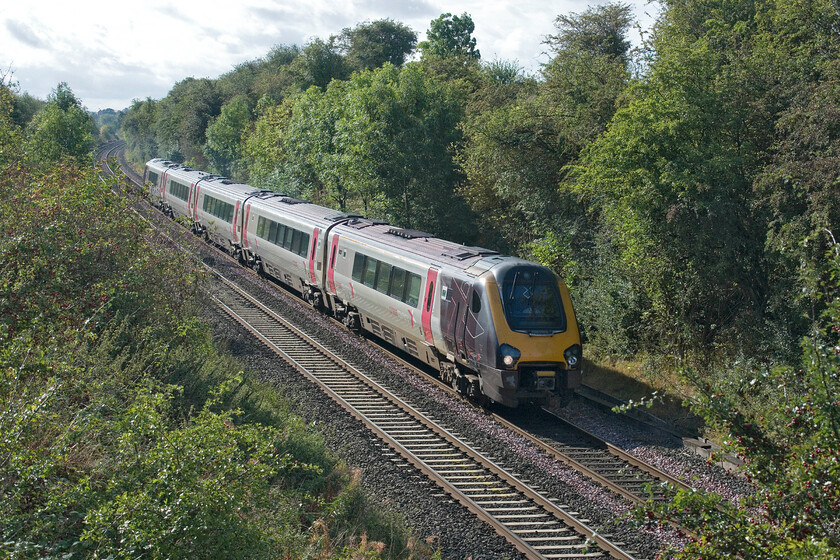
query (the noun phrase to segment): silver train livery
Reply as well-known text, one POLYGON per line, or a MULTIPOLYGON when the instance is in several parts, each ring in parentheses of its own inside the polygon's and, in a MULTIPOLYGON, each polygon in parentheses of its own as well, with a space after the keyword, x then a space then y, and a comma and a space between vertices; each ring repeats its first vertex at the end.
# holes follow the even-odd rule
POLYGON ((567 287, 553 272, 541 265, 481 248, 460 245, 429 234, 338 211, 155 158, 146 164, 145 179, 151 202, 170 216, 187 219, 192 230, 237 256, 242 263, 255 268, 298 292, 310 305, 334 316, 351 329, 366 331, 439 370, 441 378, 463 394, 513 407, 523 404, 567 400, 582 382, 580 334, 567 287))

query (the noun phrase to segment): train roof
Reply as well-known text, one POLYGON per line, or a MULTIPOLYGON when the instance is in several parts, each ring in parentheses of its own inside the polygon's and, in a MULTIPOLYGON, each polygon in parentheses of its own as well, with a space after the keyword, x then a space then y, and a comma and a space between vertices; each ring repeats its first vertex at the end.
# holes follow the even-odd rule
POLYGON ((346 236, 358 239, 363 239, 378 245, 385 246, 392 250, 396 250, 442 268, 453 268, 477 276, 495 266, 514 258, 501 255, 495 251, 480 247, 467 246, 439 238, 423 231, 397 227, 381 221, 358 217, 353 217, 337 227, 336 231, 346 236))
POLYGON ((253 206, 268 211, 275 211, 280 214, 290 216, 313 223, 325 228, 333 224, 339 219, 346 218, 350 215, 297 198, 272 191, 261 191, 248 199, 253 206))
POLYGON ((192 168, 182 164, 176 163, 160 158, 156 158, 146 163, 148 167, 156 169, 160 171, 167 170, 167 176, 171 178, 175 178, 187 181, 192 184, 201 181, 200 185, 202 189, 209 187, 218 192, 223 192, 232 196, 241 196, 260 191, 256 187, 227 178, 192 168))

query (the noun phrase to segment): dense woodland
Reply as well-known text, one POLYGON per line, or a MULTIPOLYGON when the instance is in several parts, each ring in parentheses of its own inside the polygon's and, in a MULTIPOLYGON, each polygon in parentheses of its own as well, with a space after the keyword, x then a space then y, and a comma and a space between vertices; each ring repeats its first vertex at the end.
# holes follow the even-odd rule
MULTIPOLYGON (((43 176, 24 167, 86 154, 96 136, 122 135, 135 162, 161 156, 320 203, 542 262, 564 277, 570 288, 592 361, 633 363, 643 377, 678 392, 731 449, 741 454, 756 492, 737 506, 700 493, 682 494, 638 513, 641 524, 677 517, 700 537, 676 555, 681 558, 840 558, 840 244, 840 7, 836 0, 698 0, 664 3, 656 23, 636 49, 627 37, 634 24, 629 6, 607 3, 579 13, 557 15, 556 33, 544 39, 552 59, 535 75, 526 75, 514 61, 482 60, 470 15, 444 14, 432 21, 422 44, 414 31, 393 20, 366 22, 303 46, 282 45, 216 79, 186 78, 160 100, 139 100, 123 113, 105 112, 93 126, 64 84, 46 104, 6 88, 0 155, 7 190, 34 181, 43 186, 69 173, 60 165, 43 176), (73 141, 55 132, 60 125, 80 133, 73 141)), ((5 380, 4 395, 13 395, 33 347, 46 369, 50 352, 30 340, 44 325, 33 307, 18 312, 19 285, 37 286, 44 263, 24 264, 17 256, 21 239, 39 234, 35 225, 22 234, 4 207, 2 300, 5 380)), ((106 348, 117 358, 121 347, 78 341, 91 365, 106 348)), ((123 323, 106 322, 96 340, 122 336, 123 323)), ((142 328, 155 330, 178 320, 154 316, 142 328)), ((115 277, 102 283, 105 295, 116 293, 115 277)), ((92 301, 81 315, 103 312, 92 301)), ((4 496, 9 496, 9 474, 3 472, 4 496)), ((30 212, 50 212, 38 204, 30 212)), ((21 429, 3 425, 4 434, 21 429)))

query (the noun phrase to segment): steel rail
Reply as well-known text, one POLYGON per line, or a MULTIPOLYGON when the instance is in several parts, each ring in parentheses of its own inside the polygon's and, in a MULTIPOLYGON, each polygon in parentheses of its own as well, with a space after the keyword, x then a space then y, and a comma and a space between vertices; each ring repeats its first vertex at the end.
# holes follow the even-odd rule
MULTIPOLYGON (((600 549, 618 559, 632 559, 631 555, 543 496, 515 476, 451 433, 428 418, 409 404, 353 366, 336 357, 334 353, 292 325, 217 272, 213 272, 231 289, 250 304, 298 335, 310 345, 327 354, 332 362, 348 371, 414 420, 441 437, 452 446, 509 485, 516 491, 573 529, 589 541, 596 543, 600 549)), ((217 302, 232 318, 241 324, 278 355, 324 390, 330 397, 363 423, 381 439, 453 497, 491 526, 528 558, 542 558, 546 557, 466 494, 456 487, 436 469, 371 419, 370 415, 341 395, 319 376, 272 341, 270 337, 245 317, 214 295, 217 302)), ((541 541, 545 539, 531 538, 532 541, 541 541)), ((578 556, 586 557, 585 553, 578 556)))
MULTIPOLYGON (((217 302, 225 311, 299 371, 319 385, 326 393, 354 416, 358 418, 373 432, 439 486, 445 489, 463 505, 493 527, 500 534, 530 558, 544 558, 539 554, 465 494, 445 481, 443 477, 404 446, 383 431, 360 411, 329 388, 281 349, 215 297, 217 302)), ((571 527, 580 534, 597 544, 615 558, 633 558, 631 556, 565 511, 533 490, 528 485, 509 473, 441 427, 426 418, 418 411, 382 387, 401 408, 428 428, 441 434, 451 445, 455 445, 475 461, 486 466, 488 470, 571 527)), ((518 428, 494 414, 495 419, 528 440, 593 479, 628 499, 632 496, 615 484, 568 457, 564 456, 532 435, 518 428)), ((204 265, 241 295, 283 323, 289 324, 206 264, 204 265)), ((119 142, 105 150, 108 155, 102 158, 103 166, 113 174, 107 161, 122 146, 119 142)), ((326 352, 333 354, 297 328, 291 327, 301 335, 326 352)), ((448 391, 452 391, 448 385, 430 377, 448 391)), ((379 385, 357 370, 355 370, 372 384, 379 385)), ((138 182, 126 176, 133 184, 138 182)), ((412 370, 416 368, 406 363, 412 370)))

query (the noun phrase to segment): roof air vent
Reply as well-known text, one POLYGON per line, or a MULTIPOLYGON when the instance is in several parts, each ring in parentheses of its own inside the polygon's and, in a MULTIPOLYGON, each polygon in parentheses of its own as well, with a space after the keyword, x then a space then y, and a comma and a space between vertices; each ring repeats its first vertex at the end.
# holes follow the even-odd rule
POLYGON ((411 229, 397 228, 390 228, 386 233, 408 239, 427 238, 434 237, 433 235, 428 233, 416 230, 411 229))

